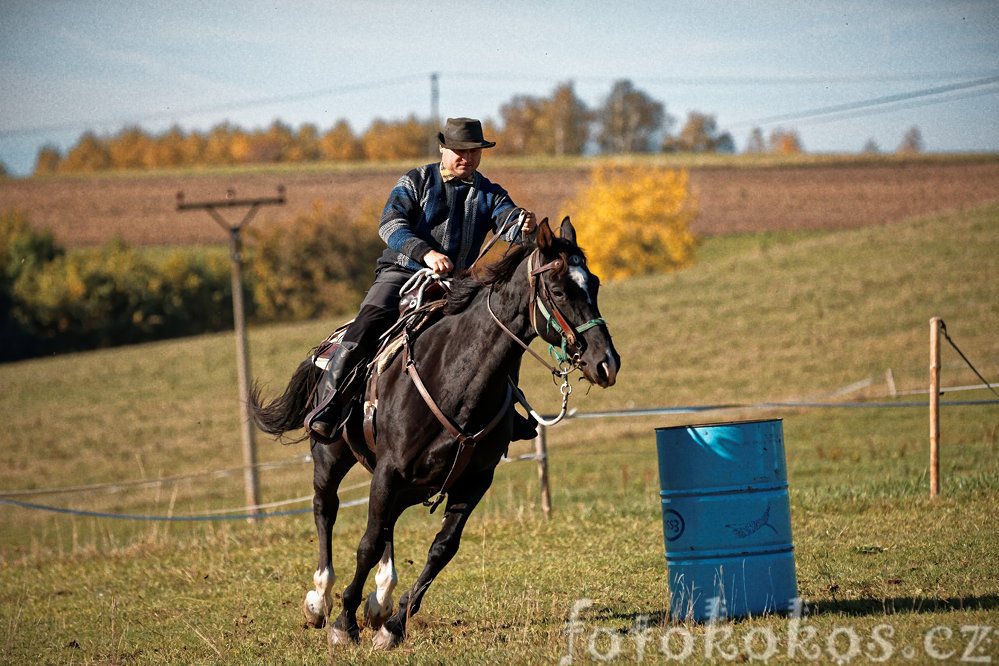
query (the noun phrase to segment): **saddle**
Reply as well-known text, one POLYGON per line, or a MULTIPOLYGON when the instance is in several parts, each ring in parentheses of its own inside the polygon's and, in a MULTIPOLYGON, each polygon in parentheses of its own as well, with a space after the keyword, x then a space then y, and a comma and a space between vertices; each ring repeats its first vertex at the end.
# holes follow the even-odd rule
MULTIPOLYGON (((450 282, 436 278, 420 271, 403 286, 400 293, 399 311, 400 315, 399 321, 386 333, 382 335, 376 358, 389 346, 394 342, 398 343, 401 338, 399 331, 417 315, 421 316, 421 325, 426 323, 424 314, 442 309, 450 290, 450 282)), ((327 369, 347 329, 354 320, 350 320, 334 331, 323 341, 313 349, 313 364, 323 370, 327 369)), ((398 351, 397 344, 394 351, 398 351)))
MULTIPOLYGON (((403 341, 408 335, 411 340, 440 318, 450 290, 450 283, 421 270, 401 289, 400 316, 397 322, 381 336, 377 350, 370 360, 355 367, 342 381, 340 392, 347 397, 336 431, 343 431, 343 437, 358 461, 371 472, 374 465, 375 431, 375 416, 377 405, 377 383, 380 377, 403 348, 403 341)), ((314 366, 326 371, 351 322, 347 322, 332 333, 313 350, 312 361, 314 366)), ((323 398, 319 393, 322 383, 316 389, 316 404, 323 398)), ((319 440, 328 445, 333 441, 319 440)))
MULTIPOLYGON (((512 404, 513 386, 508 386, 503 404, 489 423, 477 432, 470 434, 443 412, 423 382, 412 355, 412 341, 442 316, 450 286, 426 268, 418 273, 401 289, 400 318, 382 337, 378 351, 369 363, 359 365, 347 376, 340 390, 347 400, 338 429, 342 428, 343 438, 357 460, 369 471, 373 471, 375 465, 377 390, 379 378, 398 354, 402 353, 406 372, 431 412, 459 445, 454 462, 439 490, 424 501, 432 513, 442 502, 453 484, 462 473, 471 459, 477 443, 485 437, 502 421, 512 404), (359 398, 362 381, 364 386, 363 401, 359 398)), ((328 365, 337 345, 342 341, 346 325, 336 331, 318 348, 313 362, 325 369, 328 365)))

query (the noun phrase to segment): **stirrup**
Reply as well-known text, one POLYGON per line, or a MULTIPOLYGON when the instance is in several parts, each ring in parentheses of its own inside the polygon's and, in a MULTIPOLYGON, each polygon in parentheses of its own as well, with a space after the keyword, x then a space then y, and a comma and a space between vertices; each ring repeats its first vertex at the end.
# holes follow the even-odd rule
POLYGON ((347 374, 340 386, 332 391, 313 409, 306 415, 303 426, 310 437, 324 444, 331 444, 339 440, 349 415, 352 401, 357 393, 359 381, 364 375, 362 368, 366 365, 362 363, 355 366, 347 374), (320 416, 324 417, 323 422, 331 424, 333 428, 329 435, 324 435, 314 430, 312 426, 320 416))
POLYGON ((338 440, 343 427, 344 405, 340 404, 341 391, 334 390, 310 412, 306 416, 303 425, 310 438, 325 444, 331 444, 338 440), (328 423, 331 427, 330 433, 325 435, 314 429, 313 425, 321 418, 323 423, 328 423))
POLYGON ((329 436, 322 435, 317 431, 308 426, 306 429, 309 438, 325 445, 331 445, 340 440, 343 434, 344 424, 341 424, 335 427, 329 436))

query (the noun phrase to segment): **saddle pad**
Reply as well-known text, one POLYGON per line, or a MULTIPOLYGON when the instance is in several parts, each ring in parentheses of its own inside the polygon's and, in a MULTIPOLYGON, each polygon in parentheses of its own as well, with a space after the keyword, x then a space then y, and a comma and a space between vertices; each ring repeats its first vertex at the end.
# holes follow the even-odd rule
POLYGON ((432 323, 438 320, 437 316, 443 308, 445 301, 436 301, 425 306, 420 310, 407 314, 390 332, 374 359, 378 375, 385 371, 402 348, 403 344, 403 336, 407 329, 412 339, 417 336, 432 323))
POLYGON ((383 373, 391 363, 402 347, 403 341, 402 335, 398 335, 385 343, 380 351, 376 356, 375 361, 377 375, 383 373))
POLYGON ((313 350, 312 358, 315 366, 323 370, 326 370, 342 339, 348 325, 344 325, 332 333, 321 343, 313 350))

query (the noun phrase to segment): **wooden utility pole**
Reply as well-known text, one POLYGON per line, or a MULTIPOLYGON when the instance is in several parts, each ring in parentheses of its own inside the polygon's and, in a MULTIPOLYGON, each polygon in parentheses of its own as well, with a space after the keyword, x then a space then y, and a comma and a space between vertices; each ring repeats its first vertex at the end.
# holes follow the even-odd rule
POLYGON ((431 73, 430 77, 431 91, 431 96, 430 123, 431 129, 428 146, 428 154, 432 157, 437 155, 439 143, 438 138, 438 129, 440 124, 439 111, 439 96, 438 73, 431 73))
POLYGON ((249 377, 249 356, 245 322, 242 279, 242 244, 241 231, 253 218, 262 205, 282 205, 286 202, 284 186, 278 186, 278 197, 247 199, 236 199, 234 190, 229 189, 225 200, 207 202, 185 203, 183 192, 177 192, 177 211, 204 210, 229 234, 230 246, 232 296, 237 352, 238 385, 241 420, 244 467, 245 497, 251 514, 257 514, 260 501, 253 427, 251 422, 248 405, 249 377), (232 225, 218 212, 218 208, 232 208, 249 207, 240 224, 232 225))
POLYGON ((940 333, 942 321, 940 317, 935 317, 930 320, 930 378, 929 401, 930 453, 930 497, 936 497, 939 493, 939 442, 940 432, 939 419, 940 371, 940 333))

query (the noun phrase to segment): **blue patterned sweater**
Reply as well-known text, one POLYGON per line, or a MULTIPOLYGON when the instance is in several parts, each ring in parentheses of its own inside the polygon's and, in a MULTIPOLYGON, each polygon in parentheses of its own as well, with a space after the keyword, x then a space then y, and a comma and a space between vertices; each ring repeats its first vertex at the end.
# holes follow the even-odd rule
MULTIPOLYGON (((398 265, 414 271, 423 267, 421 258, 432 249, 450 257, 457 271, 468 268, 475 259, 489 231, 498 231, 520 211, 503 188, 475 171, 470 185, 455 178, 445 183, 441 175, 439 162, 413 169, 399 179, 389 196, 379 223, 378 234, 388 246, 379 260, 378 266, 398 265)), ((518 238, 519 227, 515 224, 505 236, 506 241, 518 238)))

